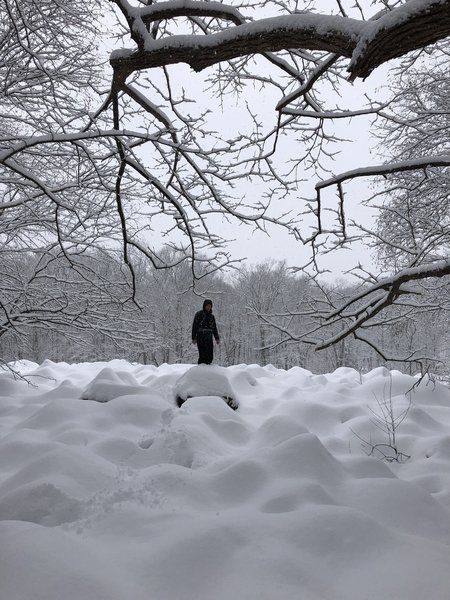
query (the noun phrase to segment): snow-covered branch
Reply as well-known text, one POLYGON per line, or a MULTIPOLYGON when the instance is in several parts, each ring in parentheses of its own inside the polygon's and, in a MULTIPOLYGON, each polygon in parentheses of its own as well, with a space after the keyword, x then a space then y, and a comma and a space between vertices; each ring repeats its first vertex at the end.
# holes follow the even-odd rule
POLYGON ((339 306, 339 308, 329 313, 326 317, 327 322, 341 317, 350 318, 350 324, 344 327, 337 333, 323 342, 318 344, 316 349, 321 350, 337 343, 362 327, 367 322, 387 307, 392 305, 401 295, 413 293, 417 293, 417 290, 405 288, 405 284, 416 281, 432 278, 440 278, 450 275, 450 258, 430 264, 424 264, 414 268, 406 269, 392 276, 382 279, 375 284, 369 285, 358 294, 353 295, 348 301, 339 306), (370 296, 369 302, 362 308, 358 306, 358 302, 370 296), (353 313, 347 312, 351 305, 356 305, 353 313))
POLYGON ((138 50, 120 50, 111 54, 111 63, 120 79, 125 78, 135 71, 179 63, 188 63, 196 72, 212 65, 239 57, 294 48, 325 51, 350 59, 348 70, 351 79, 367 77, 373 69, 390 60, 447 37, 450 33, 450 0, 411 0, 407 3, 383 14, 374 20, 362 21, 339 15, 304 13, 262 19, 249 23, 242 23, 242 17, 232 6, 191 1, 187 2, 168 2, 140 9, 133 7, 126 8, 124 0, 117 0, 131 25, 133 38, 137 36, 140 41, 138 50), (174 35, 156 40, 141 24, 147 19, 166 19, 178 16, 198 16, 202 14, 230 20, 238 25, 206 36, 196 35, 174 35))
POLYGON ((237 25, 242 24, 245 20, 244 16, 234 7, 218 2, 200 2, 197 0, 175 0, 171 1, 161 2, 142 8, 139 12, 140 17, 144 23, 148 23, 165 19, 172 19, 178 17, 211 17, 224 20, 228 20, 237 25))
POLYGON ((431 167, 445 167, 450 166, 450 154, 443 154, 445 155, 430 156, 395 162, 391 162, 384 164, 358 168, 347 171, 317 183, 315 187, 319 191, 331 186, 340 184, 344 182, 363 177, 386 176, 393 173, 397 173, 411 171, 425 170, 431 167))
POLYGON ((350 58, 364 27, 363 23, 356 20, 335 16, 308 14, 296 14, 264 19, 230 28, 206 36, 192 35, 176 35, 156 40, 149 35, 144 49, 136 51, 130 50, 119 50, 112 53, 110 62, 120 77, 126 77, 135 71, 179 63, 189 64, 195 71, 200 71, 209 66, 238 57, 267 52, 274 52, 288 48, 295 47, 326 51, 350 58))

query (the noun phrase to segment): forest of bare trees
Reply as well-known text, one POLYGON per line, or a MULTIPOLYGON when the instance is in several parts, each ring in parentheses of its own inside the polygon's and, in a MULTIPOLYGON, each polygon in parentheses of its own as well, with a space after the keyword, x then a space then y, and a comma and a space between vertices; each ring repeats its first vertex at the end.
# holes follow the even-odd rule
MULTIPOLYGON (((211 275, 203 281, 205 295, 212 298, 222 343, 216 347, 215 362, 225 366, 244 363, 276 366, 287 369, 298 365, 316 372, 328 372, 343 366, 353 367, 363 372, 384 364, 412 373, 426 371, 445 376, 449 359, 450 337, 448 324, 443 328, 442 313, 428 309, 415 313, 413 318, 398 318, 397 309, 392 307, 379 326, 370 330, 369 344, 349 337, 318 352, 314 345, 305 341, 304 330, 315 330, 321 326, 320 308, 325 293, 329 299, 339 301, 354 294, 354 288, 345 282, 319 287, 306 277, 293 274, 282 262, 267 261, 232 273, 211 275), (263 315, 277 315, 277 327, 268 324, 263 315), (384 348, 388 357, 383 357, 374 349, 378 346, 384 348)), ((74 312, 71 322, 63 310, 55 310, 52 319, 46 318, 45 327, 37 315, 23 315, 9 334, 0 337, 0 354, 6 361, 25 358, 38 362, 48 359, 56 361, 79 362, 121 358, 146 364, 191 363, 197 361, 197 351, 191 342, 192 317, 202 304, 202 297, 192 292, 190 267, 182 262, 177 268, 159 271, 151 268, 142 260, 138 269, 138 305, 126 305, 119 310, 116 305, 108 307, 108 296, 101 304, 101 293, 93 292, 75 296, 80 309, 82 304, 89 313, 89 326, 82 314, 74 312)), ((24 255, 16 269, 17 277, 26 275, 34 266, 35 256, 24 255)), ((120 262, 112 257, 103 278, 115 270, 120 271, 120 262)), ((45 290, 50 294, 55 279, 49 278, 41 282, 41 297, 45 290)), ((66 271, 58 274, 62 281, 70 281, 70 270, 68 266, 66 271)), ((88 261, 100 268, 94 256, 88 261)), ((15 302, 19 305, 23 298, 16 297, 15 302)), ((66 293, 72 292, 66 282, 66 293)))

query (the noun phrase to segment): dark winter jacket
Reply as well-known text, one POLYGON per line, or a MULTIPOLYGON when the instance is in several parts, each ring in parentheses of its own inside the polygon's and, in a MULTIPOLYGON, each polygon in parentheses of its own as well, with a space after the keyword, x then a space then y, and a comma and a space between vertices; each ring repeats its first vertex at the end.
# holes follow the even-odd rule
MULTIPOLYGON (((197 335, 214 335, 215 340, 219 343, 219 336, 214 315, 210 312, 203 309, 199 311, 195 314, 193 323, 192 328, 192 338, 193 342, 197 342, 197 335)), ((204 308, 207 303, 213 304, 210 301, 204 301, 204 308)))

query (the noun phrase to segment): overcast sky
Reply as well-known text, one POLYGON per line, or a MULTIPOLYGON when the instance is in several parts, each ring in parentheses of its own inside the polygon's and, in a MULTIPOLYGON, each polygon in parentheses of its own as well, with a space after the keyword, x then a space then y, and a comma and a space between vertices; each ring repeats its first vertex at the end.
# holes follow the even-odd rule
MULTIPOLYGON (((290 267, 304 264, 310 254, 300 242, 280 228, 270 227, 270 237, 259 231, 253 232, 250 227, 231 225, 225 225, 224 230, 229 237, 234 237, 236 241, 229 244, 228 248, 236 259, 245 257, 249 263, 257 263, 268 259, 285 260, 290 267)), ((358 117, 351 121, 337 120, 331 125, 339 138, 348 138, 348 142, 339 144, 339 152, 334 161, 328 161, 328 167, 333 175, 354 168, 383 162, 383 158, 375 148, 375 141, 370 132, 370 119, 366 117, 358 117)), ((364 82, 342 83, 342 106, 347 105, 355 109, 362 106, 365 92, 379 101, 383 93, 380 87, 386 83, 387 68, 381 68, 364 82)), ((368 265, 372 263, 369 250, 360 244, 353 251, 345 250, 329 254, 324 258, 323 267, 331 270, 330 278, 340 277, 356 263, 361 262, 368 265)), ((360 179, 345 185, 347 206, 350 218, 359 219, 368 225, 373 218, 371 211, 359 204, 371 194, 371 181, 360 179)), ((274 210, 282 212, 287 209, 302 212, 305 203, 292 196, 281 208, 274 206, 274 210)), ((300 192, 302 196, 314 197, 314 186, 317 181, 315 174, 311 173, 300 192)), ((288 160, 299 151, 299 144, 292 141, 282 158, 288 160)), ((225 108, 224 115, 226 120, 238 118, 239 110, 225 108)), ((328 202, 334 203, 336 189, 331 189, 327 192, 328 202)), ((273 101, 267 101, 267 111, 275 112, 273 101)), ((256 102, 264 102, 264 96, 259 95, 256 102)), ((249 193, 255 193, 253 188, 249 193)))

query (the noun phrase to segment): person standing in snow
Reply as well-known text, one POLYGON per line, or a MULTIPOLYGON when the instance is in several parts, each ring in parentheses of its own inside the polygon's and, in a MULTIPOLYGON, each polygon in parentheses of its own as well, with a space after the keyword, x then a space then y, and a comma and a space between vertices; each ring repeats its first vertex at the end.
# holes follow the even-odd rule
POLYGON ((213 336, 217 344, 219 344, 220 340, 214 315, 212 313, 212 301, 206 298, 203 304, 203 309, 195 314, 192 329, 192 340, 193 344, 196 344, 199 352, 198 364, 211 364, 213 357, 213 336))

